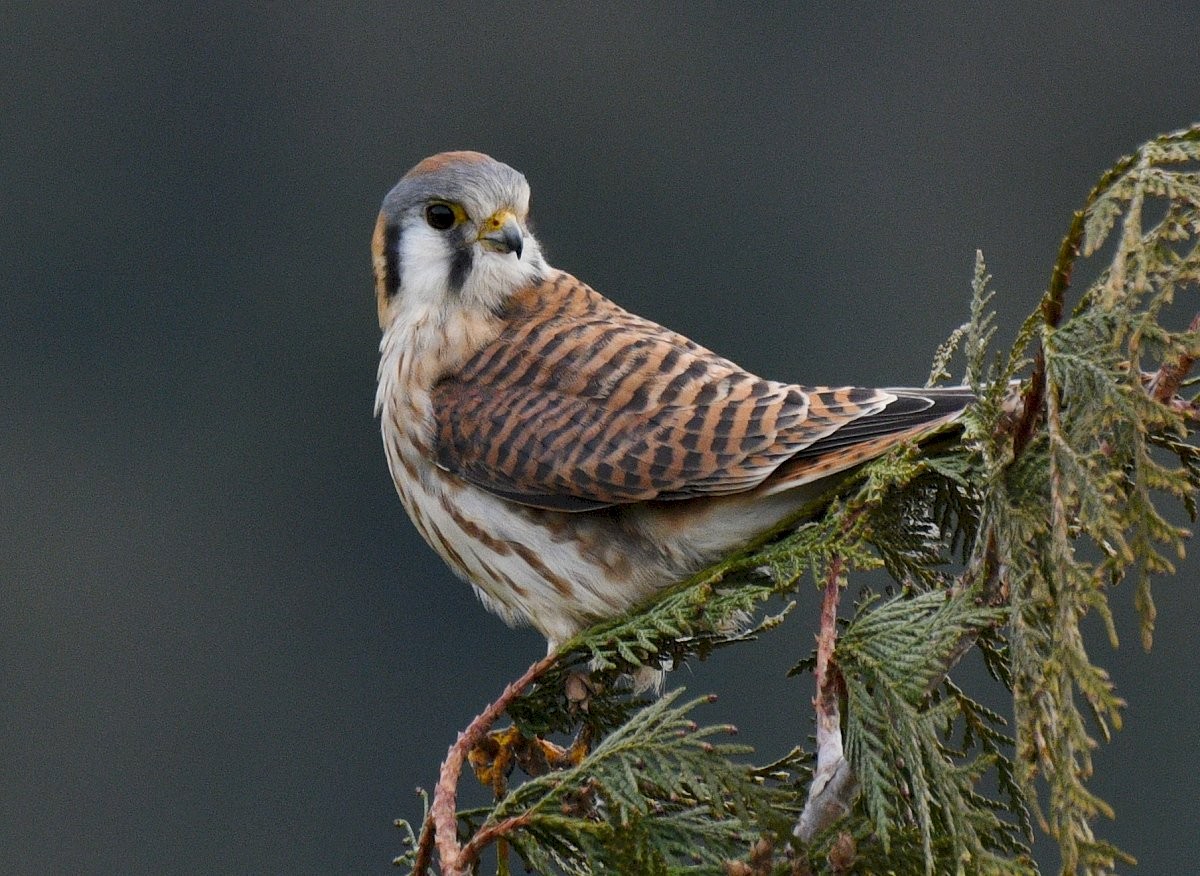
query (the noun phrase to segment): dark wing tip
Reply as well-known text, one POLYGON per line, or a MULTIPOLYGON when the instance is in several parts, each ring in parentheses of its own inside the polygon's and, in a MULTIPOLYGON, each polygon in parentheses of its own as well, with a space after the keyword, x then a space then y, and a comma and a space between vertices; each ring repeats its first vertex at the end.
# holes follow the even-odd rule
POLYGON ((923 422, 931 422, 960 413, 977 400, 970 387, 956 386, 950 387, 916 388, 886 388, 885 391, 897 396, 896 401, 889 403, 878 415, 885 418, 907 419, 910 425, 918 425, 923 422))
POLYGON ((889 388, 883 390, 897 397, 877 412, 854 420, 803 449, 794 458, 813 458, 834 450, 896 433, 914 430, 926 424, 933 425, 952 420, 976 400, 969 387, 889 388))

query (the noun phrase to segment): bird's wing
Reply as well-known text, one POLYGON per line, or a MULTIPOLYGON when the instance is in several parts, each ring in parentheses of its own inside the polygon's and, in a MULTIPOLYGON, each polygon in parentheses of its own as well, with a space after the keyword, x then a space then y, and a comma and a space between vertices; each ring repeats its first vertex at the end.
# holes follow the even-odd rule
POLYGON ((853 388, 807 388, 760 379, 683 337, 621 309, 565 274, 516 300, 501 336, 436 385, 432 394, 438 464, 446 470, 501 497, 532 506, 579 512, 631 502, 729 494, 757 488, 793 459, 781 489, 855 465, 831 466, 830 459, 871 447, 876 455, 914 429, 944 415, 937 402, 908 392, 853 388))
MULTIPOLYGON (((955 421, 976 398, 967 386, 930 388, 891 388, 881 391, 895 398, 879 411, 856 418, 797 452, 780 466, 763 487, 763 495, 780 492, 854 467, 877 457, 900 443, 929 435, 943 425, 955 421)), ((818 398, 828 390, 806 390, 816 393, 818 398)))

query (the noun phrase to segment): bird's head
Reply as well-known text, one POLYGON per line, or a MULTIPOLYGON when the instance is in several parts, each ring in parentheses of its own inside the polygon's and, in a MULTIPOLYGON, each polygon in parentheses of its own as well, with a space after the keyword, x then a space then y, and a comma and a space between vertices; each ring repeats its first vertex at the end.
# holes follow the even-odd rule
POLYGON ((530 189, 522 173, 477 151, 444 152, 423 160, 410 170, 384 199, 373 239, 373 257, 380 325, 386 329, 401 312, 441 314, 461 308, 496 312, 515 291, 540 279, 546 268, 537 243, 527 227, 530 189))

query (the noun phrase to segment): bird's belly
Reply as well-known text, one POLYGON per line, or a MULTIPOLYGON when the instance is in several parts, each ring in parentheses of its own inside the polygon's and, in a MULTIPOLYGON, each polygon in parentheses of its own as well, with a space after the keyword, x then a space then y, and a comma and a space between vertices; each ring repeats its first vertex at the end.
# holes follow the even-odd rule
POLYGON ((748 494, 682 501, 641 503, 579 513, 530 508, 501 499, 436 467, 415 447, 388 441, 389 461, 402 502, 423 538, 460 577, 472 584, 483 603, 511 625, 527 623, 537 628, 554 646, 596 621, 621 614, 657 592, 709 564, 766 529, 802 504, 801 491, 758 498, 748 494))
POLYGON ((678 577, 673 564, 637 530, 624 524, 620 512, 603 511, 575 514, 528 508, 494 496, 430 465, 418 478, 409 478, 403 470, 396 480, 401 499, 420 534, 458 575, 473 585, 482 602, 512 625, 529 623, 547 637, 553 647, 595 621, 620 614, 678 577))
MULTIPOLYGON (((783 497, 751 503, 722 503, 709 500, 637 505, 576 514, 528 508, 506 501, 459 481, 413 491, 411 515, 428 542, 459 575, 472 584, 484 603, 511 624, 530 623, 555 646, 596 621, 621 614, 657 592, 709 564, 774 524, 799 504, 783 497)), ((439 471, 441 481, 452 480, 439 471)))

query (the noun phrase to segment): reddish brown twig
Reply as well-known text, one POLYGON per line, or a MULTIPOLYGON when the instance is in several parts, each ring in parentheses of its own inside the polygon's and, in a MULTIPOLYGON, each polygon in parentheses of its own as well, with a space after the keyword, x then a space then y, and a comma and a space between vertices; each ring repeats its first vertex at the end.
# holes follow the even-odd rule
POLYGON ((481 828, 461 850, 458 861, 461 868, 465 869, 475 862, 483 851, 490 844, 502 839, 510 833, 528 825, 533 819, 533 812, 526 812, 521 814, 481 828))
POLYGON ((807 843, 828 826, 846 814, 857 788, 857 781, 844 755, 840 723, 840 698, 845 684, 833 658, 837 636, 837 614, 843 575, 843 559, 834 555, 827 572, 821 615, 815 668, 816 690, 813 701, 816 714, 817 765, 805 805, 794 831, 801 841, 807 843))
POLYGON ((843 562, 841 556, 834 556, 828 569, 821 610, 815 672, 816 688, 813 703, 818 716, 818 738, 821 732, 821 718, 837 712, 840 675, 833 663, 833 654, 837 636, 837 612, 840 594, 843 562))
MULTIPOLYGON (((1049 285, 1041 303, 1040 308, 1044 324, 1051 328, 1058 327, 1064 312, 1066 292, 1070 287, 1074 266, 1079 254, 1084 232, 1087 207, 1073 214, 1071 226, 1061 242, 1049 285)), ((1025 396, 1022 412, 1013 430, 1013 444, 1014 458, 1019 457, 1033 435, 1044 406, 1046 389, 1046 358, 1043 344, 1039 344, 1034 360, 1033 369, 1025 396)), ((1094 201, 1101 189, 1098 185, 1089 196, 1088 206, 1094 201)))
MULTIPOLYGON (((1176 360, 1165 362, 1155 374, 1151 380, 1147 389, 1154 399, 1164 404, 1169 403, 1177 393, 1182 383, 1187 377, 1195 363, 1197 357, 1189 353, 1183 353, 1176 360)), ((1188 332, 1193 334, 1200 330, 1200 313, 1197 313, 1189 325, 1188 332)))
POLYGON ((450 748, 441 768, 431 807, 421 831, 413 873, 422 876, 427 872, 432 856, 432 849, 436 844, 442 876, 462 876, 488 843, 520 826, 520 817, 509 819, 482 830, 463 847, 459 846, 457 835, 457 788, 463 766, 471 749, 477 746, 513 700, 556 662, 557 655, 551 654, 533 663, 524 674, 507 686, 501 695, 468 725, 450 748))

